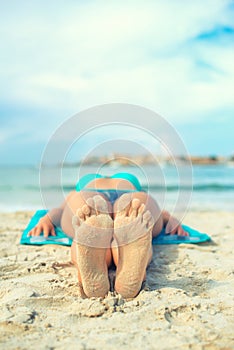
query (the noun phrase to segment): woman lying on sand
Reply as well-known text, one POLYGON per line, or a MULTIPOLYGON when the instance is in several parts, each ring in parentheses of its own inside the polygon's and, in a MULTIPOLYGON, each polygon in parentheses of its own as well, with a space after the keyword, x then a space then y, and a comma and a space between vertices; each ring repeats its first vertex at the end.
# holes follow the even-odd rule
POLYGON ((156 201, 149 195, 141 189, 141 185, 136 177, 127 173, 119 173, 109 177, 105 177, 98 174, 87 174, 78 183, 75 191, 70 192, 61 207, 50 210, 28 234, 36 237, 43 231, 45 236, 55 235, 54 225, 60 226, 65 233, 73 238, 73 243, 71 249, 72 259, 78 270, 78 278, 87 297, 104 297, 108 292, 110 288, 108 276, 108 267, 114 262, 116 269, 115 290, 125 298, 135 297, 140 291, 142 283, 146 277, 146 269, 152 258, 152 237, 156 237, 165 226, 166 233, 188 236, 181 226, 178 220, 165 211, 161 211, 156 201))

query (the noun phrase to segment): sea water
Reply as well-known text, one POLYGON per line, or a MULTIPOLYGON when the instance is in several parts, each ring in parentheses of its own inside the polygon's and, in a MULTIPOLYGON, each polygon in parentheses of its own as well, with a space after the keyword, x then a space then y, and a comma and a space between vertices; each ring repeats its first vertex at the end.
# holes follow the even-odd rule
POLYGON ((43 197, 50 196, 54 198, 54 202, 57 206, 61 204, 56 202, 59 193, 65 197, 70 191, 75 189, 75 185, 78 179, 84 174, 99 172, 104 175, 110 175, 117 172, 129 172, 136 175, 141 183, 144 190, 150 193, 158 202, 161 207, 170 210, 176 206, 180 205, 185 206, 183 210, 204 211, 209 210, 234 211, 234 166, 226 164, 218 165, 194 165, 191 172, 187 165, 180 165, 178 176, 178 168, 167 164, 163 164, 156 166, 148 165, 144 165, 139 168, 123 166, 107 166, 103 167, 91 165, 65 167, 62 169, 58 167, 51 167, 46 170, 46 176, 40 181, 40 168, 36 166, 0 166, 0 211, 36 210, 47 207, 43 197))

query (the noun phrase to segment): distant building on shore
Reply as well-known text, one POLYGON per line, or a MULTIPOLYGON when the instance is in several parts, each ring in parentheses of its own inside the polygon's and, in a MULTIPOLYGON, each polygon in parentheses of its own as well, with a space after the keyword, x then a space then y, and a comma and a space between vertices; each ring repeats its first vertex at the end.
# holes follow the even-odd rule
MULTIPOLYGON (((113 153, 109 155, 99 156, 94 156, 84 159, 79 162, 69 163, 64 163, 63 166, 68 167, 81 165, 93 165, 104 164, 112 166, 123 166, 146 165, 152 165, 156 163, 161 164, 174 164, 175 160, 173 157, 167 157, 159 155, 145 154, 137 155, 123 154, 113 153)), ((187 157, 181 156, 177 156, 176 160, 186 164, 189 160, 193 165, 208 165, 225 164, 234 163, 234 155, 227 157, 220 156, 214 155, 209 156, 191 156, 187 157)))

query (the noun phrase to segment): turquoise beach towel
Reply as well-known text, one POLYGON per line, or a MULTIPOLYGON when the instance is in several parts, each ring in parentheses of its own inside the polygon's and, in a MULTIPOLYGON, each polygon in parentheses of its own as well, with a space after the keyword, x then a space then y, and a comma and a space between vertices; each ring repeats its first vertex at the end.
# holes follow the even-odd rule
MULTIPOLYGON (((55 228, 56 236, 50 236, 46 238, 41 234, 40 236, 28 237, 27 235, 30 230, 35 227, 38 222, 47 212, 47 210, 38 210, 31 219, 27 227, 23 232, 21 237, 20 244, 35 245, 55 244, 67 246, 71 246, 73 240, 65 234, 61 229, 57 227, 55 228)), ((157 237, 153 238, 152 244, 155 245, 173 244, 188 243, 200 243, 205 242, 211 240, 211 239, 208 235, 204 233, 200 233, 200 232, 186 225, 181 226, 189 233, 190 237, 183 237, 176 235, 166 235, 164 228, 162 231, 157 237)))

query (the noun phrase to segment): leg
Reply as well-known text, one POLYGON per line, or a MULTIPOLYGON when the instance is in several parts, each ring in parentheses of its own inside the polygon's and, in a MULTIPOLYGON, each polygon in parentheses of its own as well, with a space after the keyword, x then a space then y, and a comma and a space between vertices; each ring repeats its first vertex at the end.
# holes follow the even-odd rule
MULTIPOLYGON (((137 199, 141 202, 139 203, 144 203, 145 205, 146 210, 150 210, 149 211, 153 217, 154 223, 152 231, 152 237, 156 237, 161 231, 163 227, 163 221, 161 211, 156 201, 149 195, 145 192, 135 192, 131 193, 127 193, 123 195, 117 200, 116 201, 113 207, 114 216, 113 214, 114 219, 115 219, 117 212, 123 210, 125 207, 128 213, 129 207, 127 207, 131 204, 132 200, 137 199)), ((116 247, 115 241, 112 245, 112 252, 113 260, 116 266, 118 265, 118 250, 116 247)), ((152 260, 150 259, 149 263, 152 260)))
POLYGON ((77 247, 77 263, 84 292, 88 297, 103 297, 108 293, 110 286, 108 276, 108 269, 106 259, 106 252, 110 245, 113 234, 113 220, 107 212, 107 203, 101 196, 97 195, 87 200, 87 204, 80 209, 77 210, 77 215, 73 217, 73 225, 75 229, 75 236, 74 241, 77 247))
MULTIPOLYGON (((113 221, 108 212, 108 204, 104 197, 94 192, 94 193, 87 192, 85 193, 77 193, 75 198, 68 204, 69 210, 72 214, 78 206, 77 213, 73 218, 73 236, 74 238, 72 246, 72 258, 76 265, 78 270, 78 278, 82 285, 85 294, 89 297, 95 296, 98 297, 102 297, 106 295, 109 289, 109 284, 107 267, 111 262, 110 242, 113 234, 113 221)), ((65 218, 63 218, 64 225, 68 228, 66 219, 71 223, 71 219, 65 218)))
MULTIPOLYGON (((64 208, 61 220, 61 227, 66 234, 73 238, 74 238, 74 229, 72 223, 72 218, 76 213, 79 208, 86 208, 87 201, 89 198, 93 198, 94 196, 99 195, 103 197, 105 199, 108 206, 108 212, 112 213, 112 206, 107 200, 105 196, 97 192, 93 191, 81 191, 79 192, 74 192, 68 199, 65 208, 64 208)), ((71 259, 73 263, 77 266, 77 247, 75 243, 74 241, 71 247, 71 259)), ((110 249, 107 249, 107 253, 106 260, 108 266, 110 266, 112 262, 112 254, 110 249)), ((80 277, 79 280, 80 282, 80 277)))
POLYGON ((162 225, 162 220, 158 206, 146 193, 142 192, 137 193, 125 194, 118 199, 114 206, 114 229, 115 247, 112 246, 112 252, 114 261, 117 267, 115 288, 123 297, 128 298, 136 296, 140 290, 142 283, 146 276, 146 268, 151 260, 152 258, 152 239, 153 227, 157 235, 161 231, 162 225), (157 222, 152 218, 158 218, 157 222))

